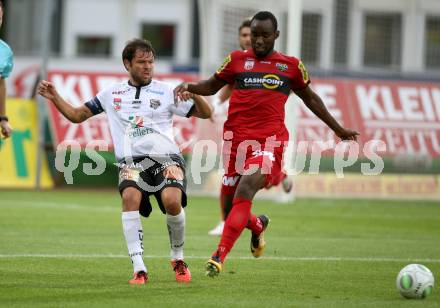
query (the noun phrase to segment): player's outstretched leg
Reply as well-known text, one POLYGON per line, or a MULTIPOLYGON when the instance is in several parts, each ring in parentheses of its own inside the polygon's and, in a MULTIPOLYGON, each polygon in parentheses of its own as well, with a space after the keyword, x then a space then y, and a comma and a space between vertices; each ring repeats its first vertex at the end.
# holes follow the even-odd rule
POLYGON ((264 252, 266 245, 266 243, 264 237, 264 233, 267 228, 270 221, 269 217, 266 215, 260 215, 257 219, 262 227, 262 230, 258 233, 256 233, 252 232, 251 240, 250 245, 251 252, 254 257, 257 258, 261 257, 264 252))
POLYGON ((246 199, 234 198, 232 209, 225 222, 225 227, 220 242, 216 251, 208 261, 206 265, 206 275, 212 277, 217 276, 221 271, 224 260, 238 238, 247 224, 249 219, 252 202, 246 199))
POLYGON ((232 208, 226 219, 224 228, 219 245, 216 251, 208 261, 206 265, 206 274, 209 276, 216 276, 221 272, 224 261, 227 255, 244 229, 248 224, 251 217, 252 200, 256 193, 263 185, 265 177, 259 170, 258 172, 248 175, 242 176, 236 190, 232 203, 232 208))

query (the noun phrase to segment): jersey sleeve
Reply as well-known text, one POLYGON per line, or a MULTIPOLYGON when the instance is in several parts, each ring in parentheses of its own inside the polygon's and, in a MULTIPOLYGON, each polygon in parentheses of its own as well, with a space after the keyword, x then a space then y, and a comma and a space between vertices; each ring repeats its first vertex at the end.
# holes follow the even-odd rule
POLYGON ((230 84, 234 82, 234 78, 235 72, 233 68, 234 66, 234 59, 236 62, 236 56, 235 52, 234 52, 230 54, 225 58, 223 63, 216 72, 215 71, 214 77, 227 83, 230 84))
POLYGON ((94 98, 85 103, 85 105, 89 108, 93 115, 96 115, 101 113, 105 110, 102 107, 102 106, 101 102, 97 96, 94 97, 94 98))
POLYGON ((106 101, 107 103, 110 98, 111 100, 111 95, 109 98, 109 96, 111 92, 108 88, 104 88, 106 89, 101 90, 95 97, 85 103, 85 104, 90 110, 94 115, 96 115, 106 111, 106 101))
POLYGON ((294 71, 293 76, 291 87, 292 90, 300 90, 306 88, 311 81, 307 70, 302 62, 303 61, 298 61, 298 65, 296 66, 294 71))
POLYGON ((195 107, 193 100, 187 100, 189 101, 184 101, 180 102, 177 106, 174 104, 173 103, 170 107, 171 112, 179 116, 186 117, 190 117, 195 107))

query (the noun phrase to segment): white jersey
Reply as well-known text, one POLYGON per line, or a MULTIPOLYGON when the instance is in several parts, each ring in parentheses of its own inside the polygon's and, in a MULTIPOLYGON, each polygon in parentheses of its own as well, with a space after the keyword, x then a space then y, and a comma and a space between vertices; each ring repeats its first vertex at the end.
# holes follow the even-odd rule
POLYGON ((148 155, 159 155, 180 154, 179 146, 174 142, 172 114, 189 117, 194 107, 194 102, 191 100, 175 105, 172 85, 161 81, 153 80, 148 85, 136 87, 127 82, 117 83, 110 86, 99 92, 93 99, 85 104, 94 114, 106 112, 114 146, 114 150, 117 161, 121 161, 132 158, 142 157, 148 155))

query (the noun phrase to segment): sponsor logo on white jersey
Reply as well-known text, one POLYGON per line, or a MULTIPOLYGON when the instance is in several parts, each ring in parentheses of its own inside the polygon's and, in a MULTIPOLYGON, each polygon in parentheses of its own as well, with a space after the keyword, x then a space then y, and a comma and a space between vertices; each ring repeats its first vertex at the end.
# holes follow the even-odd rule
POLYGON ((150 99, 150 107, 156 110, 161 104, 160 100, 154 99, 150 99))
POLYGON ((166 93, 163 91, 159 91, 148 88, 146 90, 147 93, 151 93, 159 95, 163 95, 166 93))
POLYGON ((136 109, 140 109, 142 102, 142 100, 138 99, 136 99, 132 101, 132 108, 136 109))
POLYGON ((114 98, 113 101, 113 107, 115 111, 120 111, 121 109, 121 98, 114 98))
POLYGON ((125 88, 127 89, 119 90, 112 91, 112 95, 122 95, 130 91, 130 88, 125 88))

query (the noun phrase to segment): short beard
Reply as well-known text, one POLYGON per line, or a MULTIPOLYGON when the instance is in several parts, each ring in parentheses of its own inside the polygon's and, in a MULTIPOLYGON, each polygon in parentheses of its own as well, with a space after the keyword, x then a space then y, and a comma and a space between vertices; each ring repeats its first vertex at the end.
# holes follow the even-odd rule
POLYGON ((255 53, 255 55, 259 58, 263 58, 267 56, 272 50, 268 50, 267 52, 261 53, 255 53))
POLYGON ((145 81, 141 78, 137 76, 132 76, 133 80, 139 85, 141 86, 145 86, 149 84, 150 84, 150 83, 152 79, 150 78, 149 80, 145 81))

